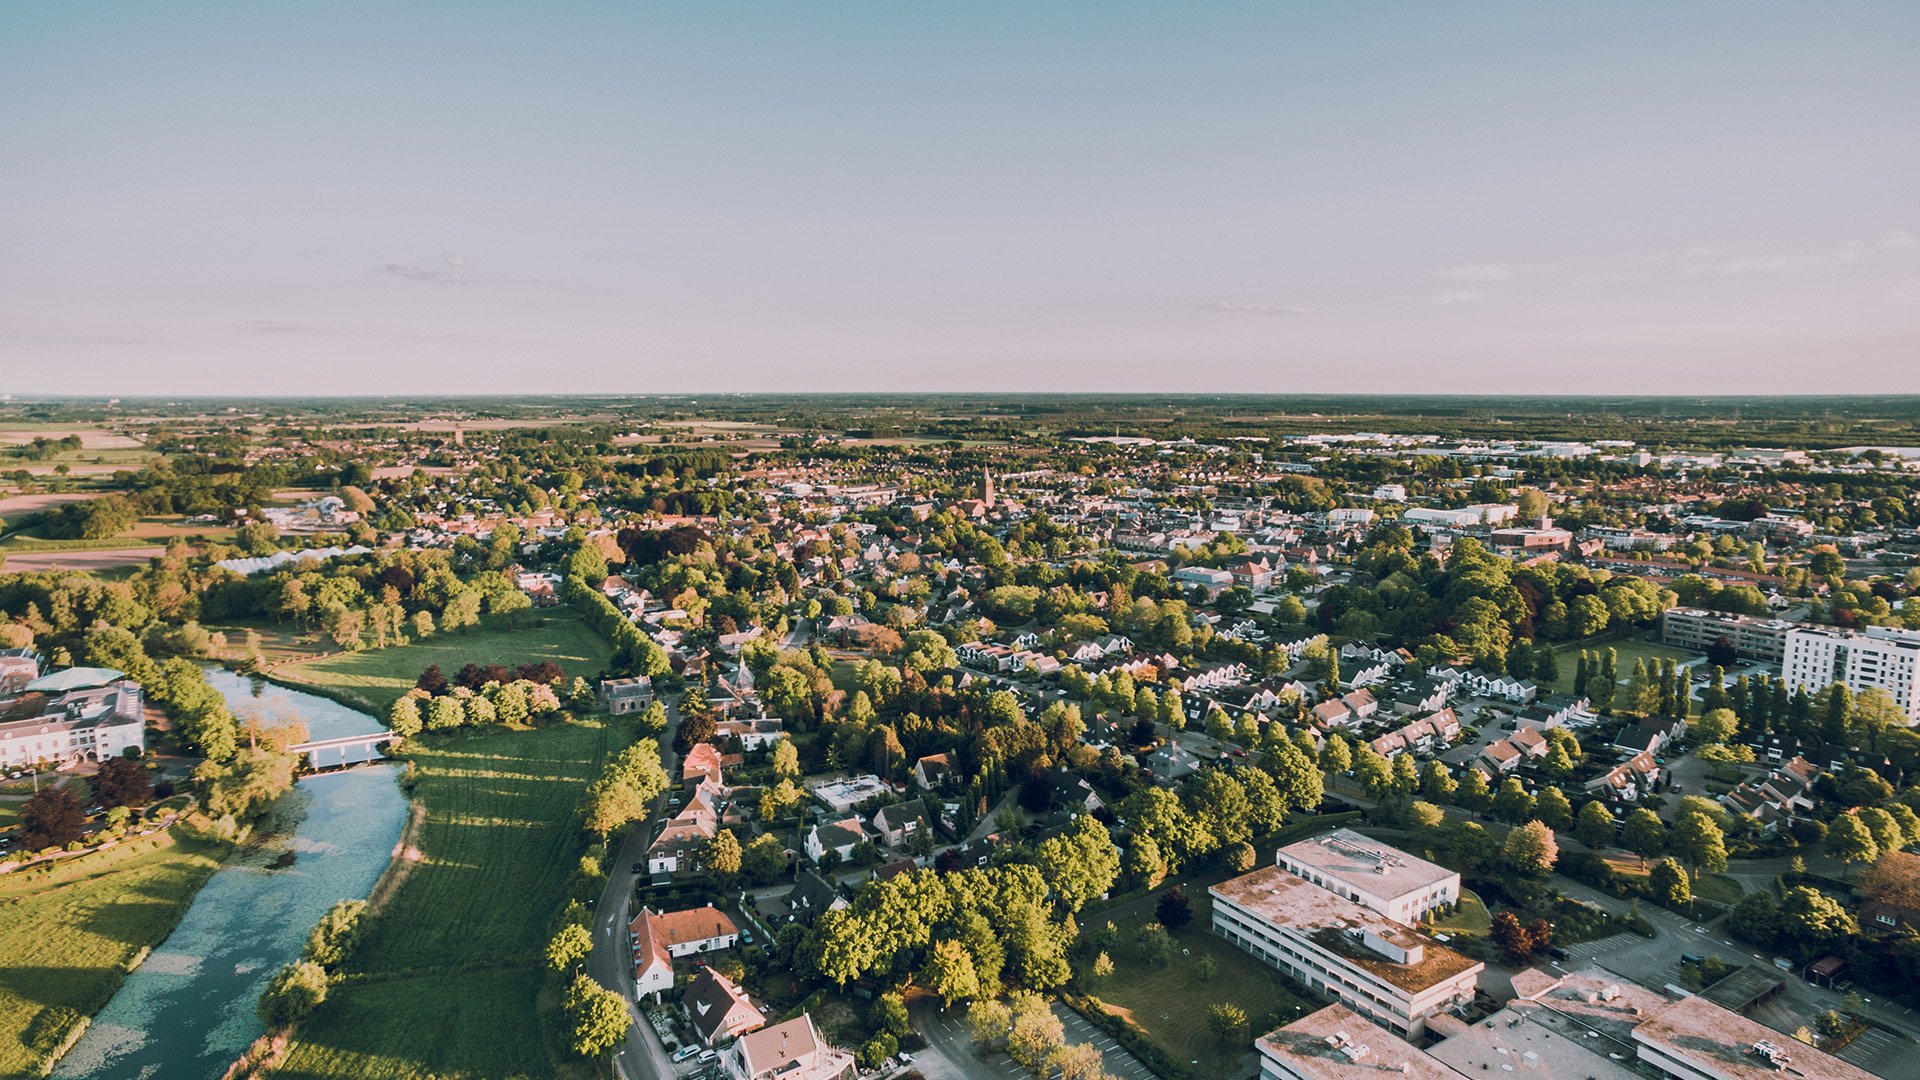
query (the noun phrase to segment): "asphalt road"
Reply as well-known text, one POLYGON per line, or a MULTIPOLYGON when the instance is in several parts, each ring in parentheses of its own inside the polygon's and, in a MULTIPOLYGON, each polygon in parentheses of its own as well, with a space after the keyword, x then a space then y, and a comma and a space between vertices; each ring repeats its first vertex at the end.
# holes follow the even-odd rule
MULTIPOLYGON (((636 878, 631 867, 642 860, 667 796, 662 794, 651 817, 629 830, 610 866, 607 885, 594 907, 592 926, 593 947, 588 959, 587 973, 604 987, 619 993, 628 1006, 634 1022, 625 1041, 613 1058, 615 1074, 628 1080, 663 1080, 676 1076, 676 1069, 658 1036, 634 1000, 628 906, 636 878)), ((667 701, 667 727, 660 737, 662 761, 670 778, 677 776, 678 761, 671 745, 680 720, 676 701, 667 701)), ((670 783, 669 792, 679 785, 670 783)))

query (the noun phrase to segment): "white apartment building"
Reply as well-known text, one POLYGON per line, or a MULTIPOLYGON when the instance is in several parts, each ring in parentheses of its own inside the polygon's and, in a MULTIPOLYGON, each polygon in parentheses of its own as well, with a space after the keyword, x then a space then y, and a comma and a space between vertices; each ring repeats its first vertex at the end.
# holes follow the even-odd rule
POLYGON ((1275 858, 1279 868, 1400 923, 1417 923, 1428 911, 1459 900, 1461 879, 1456 872, 1385 845, 1349 829, 1338 829, 1279 849, 1275 858))
POLYGON ((1790 621, 1687 608, 1672 608, 1662 615, 1662 639, 1664 643, 1692 649, 1705 650, 1721 639, 1725 639, 1739 656, 1777 663, 1783 658, 1788 633, 1802 625, 1790 621))
POLYGON ((1211 887, 1214 931, 1311 988, 1330 996, 1386 1028, 1410 1037, 1424 1033, 1427 1018, 1472 1000, 1478 975, 1485 965, 1433 941, 1428 935, 1274 866, 1262 868, 1211 887))
POLYGON ((1816 692, 1837 681, 1857 694, 1869 688, 1883 688, 1914 723, 1920 723, 1920 632, 1875 626, 1856 632, 1828 627, 1799 627, 1787 633, 1782 673, 1788 685, 1816 692))

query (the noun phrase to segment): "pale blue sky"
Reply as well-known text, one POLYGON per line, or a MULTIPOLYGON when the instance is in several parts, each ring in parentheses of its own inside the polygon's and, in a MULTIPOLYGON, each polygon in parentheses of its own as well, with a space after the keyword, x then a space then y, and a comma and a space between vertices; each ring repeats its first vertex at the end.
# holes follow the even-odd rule
POLYGON ((101 393, 470 391, 977 390, 1920 392, 1920 3, 1237 3, 319 4, 169 2, 8 5, 0 9, 0 391, 101 393))

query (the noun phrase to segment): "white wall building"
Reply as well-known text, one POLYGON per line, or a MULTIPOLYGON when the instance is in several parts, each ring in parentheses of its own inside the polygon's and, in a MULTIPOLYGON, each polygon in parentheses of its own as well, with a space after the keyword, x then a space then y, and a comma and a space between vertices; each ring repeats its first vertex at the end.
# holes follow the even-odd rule
POLYGON ((1351 830, 1339 829, 1277 850, 1277 867, 1400 923, 1415 923, 1430 910, 1459 901, 1462 878, 1458 873, 1380 843, 1351 830))
POLYGON ((1920 723, 1920 632, 1872 626, 1861 632, 1825 627, 1800 627, 1787 632, 1782 672, 1787 685, 1817 692, 1838 681, 1857 694, 1875 687, 1886 690, 1912 723, 1920 723))
POLYGON ((1275 867, 1262 868, 1212 887, 1214 931, 1315 990, 1333 997, 1384 1027, 1411 1037, 1423 1033, 1427 1018, 1473 999, 1477 977, 1485 965, 1434 941, 1424 933, 1275 867))

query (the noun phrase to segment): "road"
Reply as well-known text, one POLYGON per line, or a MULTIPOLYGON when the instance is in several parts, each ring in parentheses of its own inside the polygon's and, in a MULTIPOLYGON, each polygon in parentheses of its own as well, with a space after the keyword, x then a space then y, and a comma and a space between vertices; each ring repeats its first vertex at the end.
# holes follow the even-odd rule
MULTIPOLYGON (((629 902, 636 878, 631 866, 642 861, 667 794, 657 800, 653 815, 630 830, 610 864, 607 884, 595 905, 592 917, 593 946, 587 968, 589 975, 606 988, 619 993, 628 1006, 634 1022, 625 1041, 613 1058, 616 1075, 631 1080, 663 1080, 676 1076, 676 1069, 661 1041, 634 999, 630 940, 627 930, 629 902)), ((677 756, 671 747, 680 719, 676 701, 667 700, 667 727, 660 737, 662 761, 670 778, 677 776, 677 756)), ((678 787, 670 782, 669 791, 678 787)))

